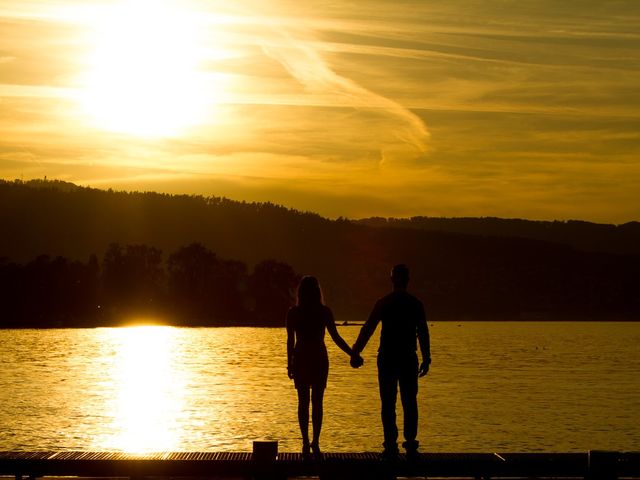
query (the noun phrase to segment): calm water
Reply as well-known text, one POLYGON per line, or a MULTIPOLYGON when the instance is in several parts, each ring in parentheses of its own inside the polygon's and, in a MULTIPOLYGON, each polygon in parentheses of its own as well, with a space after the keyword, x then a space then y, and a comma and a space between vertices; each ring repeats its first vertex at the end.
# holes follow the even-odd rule
MULTIPOLYGON (((253 439, 279 439, 281 450, 299 450, 295 389, 286 375, 285 329, 220 328, 216 329, 184 329, 165 327, 139 327, 114 329, 0 331, 0 426, 0 450, 95 449, 138 451, 163 450, 250 450, 253 439)), ((640 450, 640 323, 482 323, 434 323, 431 327, 433 358, 432 372, 420 382, 419 402, 421 411, 419 437, 424 451, 582 451, 590 449, 640 450)), ((366 365, 358 371, 350 369, 346 355, 330 344, 331 371, 325 401, 325 423, 321 441, 327 451, 379 450, 381 442, 375 363, 378 332, 364 353, 366 365)), ((341 333, 351 344, 358 332, 358 327, 340 327, 341 333)))

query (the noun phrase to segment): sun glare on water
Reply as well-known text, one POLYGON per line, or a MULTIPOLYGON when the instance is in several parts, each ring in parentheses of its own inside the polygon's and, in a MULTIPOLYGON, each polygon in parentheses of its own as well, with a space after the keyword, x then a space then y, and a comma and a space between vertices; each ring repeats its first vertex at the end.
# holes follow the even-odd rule
POLYGON ((199 69, 203 59, 204 46, 198 16, 177 2, 162 0, 127 0, 101 9, 92 21, 92 48, 83 88, 82 101, 84 108, 98 128, 140 136, 150 137, 173 136, 201 122, 208 97, 213 87, 199 69))
POLYGON ((137 326, 112 330, 116 336, 117 354, 114 369, 118 373, 114 413, 113 436, 99 447, 140 453, 164 450, 175 450, 179 443, 179 430, 176 425, 182 413, 184 388, 182 377, 171 362, 174 357, 175 341, 175 331, 172 327, 150 326, 137 326))

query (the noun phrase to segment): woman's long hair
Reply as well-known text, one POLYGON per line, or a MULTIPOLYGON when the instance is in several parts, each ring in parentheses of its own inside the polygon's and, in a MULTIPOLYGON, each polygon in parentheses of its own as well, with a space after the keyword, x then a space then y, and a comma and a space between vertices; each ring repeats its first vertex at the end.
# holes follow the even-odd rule
POLYGON ((322 292, 316 277, 310 276, 304 276, 300 282, 297 293, 297 306, 309 306, 322 305, 323 303, 322 292))

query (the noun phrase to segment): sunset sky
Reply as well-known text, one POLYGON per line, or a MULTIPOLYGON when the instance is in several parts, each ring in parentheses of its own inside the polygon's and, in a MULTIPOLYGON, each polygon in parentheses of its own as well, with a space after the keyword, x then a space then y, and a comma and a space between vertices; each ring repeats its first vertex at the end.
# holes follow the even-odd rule
POLYGON ((330 1, 232 0, 0 1, 0 178, 55 178, 93 187, 224 196, 240 200, 270 201, 330 216, 494 216, 539 219, 578 219, 616 223, 640 219, 640 0, 404 0, 330 1))

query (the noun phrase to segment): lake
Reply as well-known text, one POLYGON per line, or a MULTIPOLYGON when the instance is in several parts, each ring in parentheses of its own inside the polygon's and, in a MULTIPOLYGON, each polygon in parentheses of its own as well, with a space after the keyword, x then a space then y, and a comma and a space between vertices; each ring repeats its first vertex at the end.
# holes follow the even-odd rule
MULTIPOLYGON (((206 328, 132 327, 120 328, 40 330, 0 330, 1 359, 0 380, 0 450, 112 450, 138 452, 164 450, 205 450, 250 451, 253 439, 276 439, 281 451, 299 451, 300 441, 296 417, 296 392, 286 374, 285 329, 252 328, 206 328)), ((420 410, 419 438, 422 451, 584 451, 592 449, 640 450, 640 323, 534 322, 438 322, 430 324, 433 365, 428 376, 420 380, 419 404, 420 410)), ((348 359, 327 337, 331 366, 325 401, 325 422, 320 443, 326 451, 380 451, 382 439, 375 361, 379 329, 364 352, 365 366, 357 371, 349 368, 348 359)), ((356 326, 342 326, 339 331, 351 345, 360 329, 356 326)))

